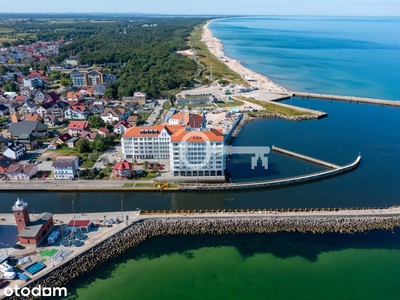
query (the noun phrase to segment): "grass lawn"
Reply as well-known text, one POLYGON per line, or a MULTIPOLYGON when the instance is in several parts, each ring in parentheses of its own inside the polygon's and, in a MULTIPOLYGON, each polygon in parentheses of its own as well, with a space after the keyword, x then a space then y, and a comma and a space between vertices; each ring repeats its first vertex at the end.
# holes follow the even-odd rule
POLYGON ((281 106, 276 104, 272 102, 268 102, 256 100, 248 98, 241 96, 235 98, 239 99, 244 100, 248 102, 262 106, 262 107, 267 109, 266 113, 277 113, 288 116, 311 115, 313 115, 313 114, 298 110, 295 108, 290 108, 281 106))
POLYGON ((133 187, 134 184, 132 183, 124 183, 123 187, 133 187))
POLYGON ((231 100, 223 103, 218 103, 216 104, 220 107, 232 107, 241 106, 245 104, 244 102, 240 100, 234 99, 235 100, 231 100))
MULTIPOLYGON (((57 253, 59 251, 56 249, 47 249, 45 250, 40 252, 40 256, 42 257, 46 256, 50 257, 57 253)), ((46 261, 46 259, 43 260, 46 261)))
POLYGON ((135 186, 136 187, 138 188, 143 187, 154 187, 154 184, 150 183, 136 183, 135 186))
POLYGON ((193 48, 197 50, 197 57, 198 61, 204 65, 206 69, 202 74, 203 77, 210 75, 210 64, 213 63, 213 79, 226 79, 232 82, 239 84, 248 85, 246 81, 237 73, 233 71, 224 63, 218 59, 212 54, 209 51, 205 43, 200 41, 202 39, 203 25, 197 26, 195 28, 191 34, 188 44, 193 46, 193 48))
POLYGON ((76 156, 81 157, 84 161, 82 165, 79 167, 85 168, 89 168, 93 167, 94 164, 101 154, 101 153, 97 152, 89 153, 81 153, 76 150, 76 148, 63 147, 55 150, 48 150, 44 153, 44 157, 48 156, 49 157, 53 160, 55 160, 57 156, 76 156))

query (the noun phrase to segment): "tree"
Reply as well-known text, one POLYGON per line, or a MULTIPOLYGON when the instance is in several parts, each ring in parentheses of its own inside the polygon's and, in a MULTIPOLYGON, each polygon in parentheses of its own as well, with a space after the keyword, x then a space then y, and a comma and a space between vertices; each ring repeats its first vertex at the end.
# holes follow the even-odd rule
POLYGON ((8 68, 3 65, 0 65, 0 75, 4 75, 8 72, 8 68))
POLYGON ((18 87, 16 83, 12 81, 10 81, 4 85, 4 91, 9 92, 16 92, 18 91, 18 87))
POLYGON ((82 153, 89 152, 90 152, 90 146, 89 142, 85 139, 81 139, 77 141, 75 146, 78 152, 82 153))
POLYGON ((69 80, 64 78, 60 80, 60 84, 65 87, 69 85, 69 80))
POLYGON ((8 42, 3 42, 2 45, 2 47, 7 48, 11 46, 12 45, 8 42))
POLYGON ((89 125, 93 128, 97 128, 97 129, 105 126, 105 123, 101 117, 99 116, 93 115, 95 116, 90 116, 88 119, 89 125))
POLYGON ((60 73, 58 72, 53 72, 50 76, 50 80, 53 81, 60 80, 61 78, 60 73))

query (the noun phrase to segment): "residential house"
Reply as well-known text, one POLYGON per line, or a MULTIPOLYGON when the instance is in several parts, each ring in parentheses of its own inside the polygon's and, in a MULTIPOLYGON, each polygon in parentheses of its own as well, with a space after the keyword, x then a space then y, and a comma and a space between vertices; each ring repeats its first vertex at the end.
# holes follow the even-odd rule
POLYGON ((36 108, 36 113, 43 118, 47 117, 47 116, 52 110, 52 105, 49 103, 44 103, 42 104, 36 108))
POLYGON ((132 163, 129 162, 125 160, 120 162, 119 162, 113 167, 112 171, 116 177, 125 178, 130 178, 132 175, 132 163))
POLYGON ((130 104, 145 105, 146 103, 147 98, 147 94, 139 92, 135 92, 133 96, 134 97, 123 97, 122 100, 124 104, 130 104))
POLYGON ((70 103, 76 103, 82 100, 83 98, 83 96, 81 92, 72 92, 72 91, 67 93, 66 100, 70 103))
POLYGON ((22 105, 20 111, 22 115, 26 115, 35 113, 37 108, 35 101, 29 100, 22 105))
POLYGON ((33 98, 35 95, 37 91, 34 87, 28 86, 30 87, 24 87, 20 89, 21 95, 26 96, 29 98, 33 98))
POLYGON ((39 172, 37 164, 24 164, 16 163, 11 165, 7 168, 7 169, 5 173, 10 180, 29 180, 35 175, 39 172))
POLYGON ((46 103, 50 103, 48 102, 53 103, 53 102, 55 103, 61 100, 60 99, 60 98, 58 94, 57 95, 54 91, 50 91, 52 92, 47 93, 44 101, 46 103))
POLYGON ((99 114, 103 113, 105 108, 104 107, 103 105, 99 104, 94 104, 94 103, 89 106, 89 110, 91 114, 99 114))
POLYGON ((11 119, 12 124, 13 123, 16 123, 20 121, 20 113, 18 109, 19 108, 10 107, 9 111, 11 119))
POLYGON ((55 142, 57 144, 65 144, 66 142, 72 138, 72 137, 69 133, 65 132, 67 133, 64 133, 58 136, 58 137, 55 142))
POLYGON ((80 136, 82 132, 87 131, 88 131, 89 127, 89 123, 86 121, 71 121, 67 128, 68 129, 68 133, 72 136, 80 136))
POLYGON ((76 156, 58 156, 52 165, 54 177, 57 180, 68 179, 72 180, 75 176, 79 167, 79 158, 76 156))
POLYGON ((103 136, 109 134, 110 132, 109 130, 103 127, 102 127, 98 129, 98 134, 103 136))
POLYGON ((24 121, 26 120, 15 123, 11 123, 8 132, 10 135, 16 138, 25 133, 27 134, 31 134, 35 136, 40 138, 48 136, 47 129, 45 125, 40 122, 36 121, 24 121))
POLYGON ((104 122, 112 124, 114 122, 118 122, 122 120, 126 120, 129 116, 130 115, 130 111, 122 107, 106 107, 104 111, 100 116, 103 120, 104 122))
POLYGON ((27 78, 36 78, 40 79, 44 82, 48 82, 49 80, 50 79, 46 76, 45 71, 41 70, 35 70, 31 71, 31 73, 27 75, 27 78))
POLYGON ((20 135, 17 140, 19 142, 25 146, 27 150, 30 150, 36 148, 38 144, 38 139, 31 134, 26 134, 26 133, 20 135))
POLYGON ((141 121, 141 120, 140 116, 136 115, 132 115, 134 116, 129 116, 127 120, 129 124, 131 124, 133 126, 139 126, 139 125, 141 121))
POLYGON ((190 115, 188 114, 175 114, 169 118, 168 123, 170 125, 175 125, 188 126, 189 124, 190 119, 190 115))
POLYGON ((85 139, 89 141, 94 141, 98 134, 98 132, 96 131, 84 131, 80 134, 80 138, 83 139, 85 139))
POLYGON ((14 101, 19 105, 17 106, 21 106, 29 100, 29 97, 22 95, 18 95, 20 96, 16 96, 14 99, 14 101))
POLYGON ((13 163, 13 160, 10 158, 6 156, 2 155, 0 157, 0 174, 5 172, 8 167, 13 163))
POLYGON ((9 108, 6 106, 2 104, 0 104, 0 117, 2 117, 9 114, 9 108))
POLYGON ((46 93, 40 90, 38 90, 35 94, 34 100, 38 103, 42 103, 44 102, 46 97, 46 93))
POLYGON ((131 124, 124 120, 120 121, 114 125, 114 133, 119 135, 125 133, 127 129, 131 128, 132 126, 131 124))
POLYGON ((27 115, 26 115, 24 119, 26 121, 37 121, 43 123, 43 121, 44 121, 42 117, 41 117, 36 113, 32 113, 27 115))
POLYGON ((56 126, 60 124, 59 118, 56 116, 48 116, 44 118, 44 124, 48 126, 56 126))
POLYGON ((189 127, 192 128, 200 128, 205 127, 206 123, 206 119, 202 116, 197 114, 191 114, 190 116, 189 123, 189 127))
POLYGON ((79 120, 85 120, 88 118, 89 112, 85 105, 81 104, 83 105, 73 105, 66 109, 64 113, 64 117, 67 119, 72 120, 70 119, 79 120))
POLYGON ((69 105, 67 102, 63 101, 59 101, 51 107, 51 111, 47 114, 49 115, 58 117, 60 119, 64 118, 64 114, 67 109, 68 109, 69 105))
POLYGON ((14 160, 18 160, 23 157, 26 153, 26 147, 22 144, 18 142, 10 142, 4 150, 3 153, 3 155, 9 158, 14 160))

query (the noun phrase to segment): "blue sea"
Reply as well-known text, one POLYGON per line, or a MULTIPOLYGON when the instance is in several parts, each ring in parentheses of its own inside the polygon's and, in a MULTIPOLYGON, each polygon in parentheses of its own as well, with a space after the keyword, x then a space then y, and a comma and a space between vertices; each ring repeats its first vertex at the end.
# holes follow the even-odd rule
MULTIPOLYGON (((223 299, 400 299, 398 284, 400 277, 400 245, 399 230, 389 231, 376 231, 351 235, 284 233, 266 235, 183 237, 161 237, 149 240, 118 258, 111 260, 86 276, 78 278, 68 286, 70 299, 223 299)), ((285 102, 328 112, 328 118, 316 121, 291 122, 278 119, 255 120, 246 125, 234 141, 234 145, 247 146, 277 146, 338 164, 345 164, 353 161, 361 150, 362 160, 358 169, 330 179, 287 187, 263 190, 192 193, 38 193, 0 194, 0 212, 8 212, 18 195, 28 202, 31 210, 70 213, 71 200, 75 200, 75 211, 90 212, 118 211, 122 199, 125 211, 136 209, 220 209, 300 207, 372 207, 400 205, 400 108, 294 98, 285 102)), ((229 18, 216 20, 209 25, 215 36, 222 40, 227 56, 241 60, 246 67, 268 76, 282 85, 294 90, 400 100, 400 34, 400 18, 361 18, 265 17, 261 18, 229 18)), ((318 171, 321 167, 276 153, 270 153, 267 171, 259 165, 252 171, 249 155, 234 155, 228 164, 228 168, 235 181, 279 178, 318 171)))
POLYGON ((226 56, 241 60, 243 65, 257 72, 268 76, 282 85, 294 91, 299 91, 400 100, 400 33, 400 18, 388 17, 384 18, 372 17, 246 17, 242 18, 226 18, 213 21, 210 25, 213 35, 223 42, 226 56))

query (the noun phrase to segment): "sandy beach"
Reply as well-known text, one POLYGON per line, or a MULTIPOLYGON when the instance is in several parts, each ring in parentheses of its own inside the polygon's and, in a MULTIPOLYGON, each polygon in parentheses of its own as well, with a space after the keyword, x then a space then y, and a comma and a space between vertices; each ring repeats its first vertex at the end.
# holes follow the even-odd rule
POLYGON ((221 41, 213 36, 212 32, 209 28, 209 24, 213 21, 209 21, 204 25, 203 30, 202 39, 205 43, 211 53, 226 64, 230 69, 236 72, 242 76, 250 85, 255 86, 261 90, 264 90, 269 92, 288 93, 290 92, 290 90, 281 86, 266 76, 257 73, 243 66, 239 60, 233 59, 228 57, 224 52, 223 46, 221 41))

